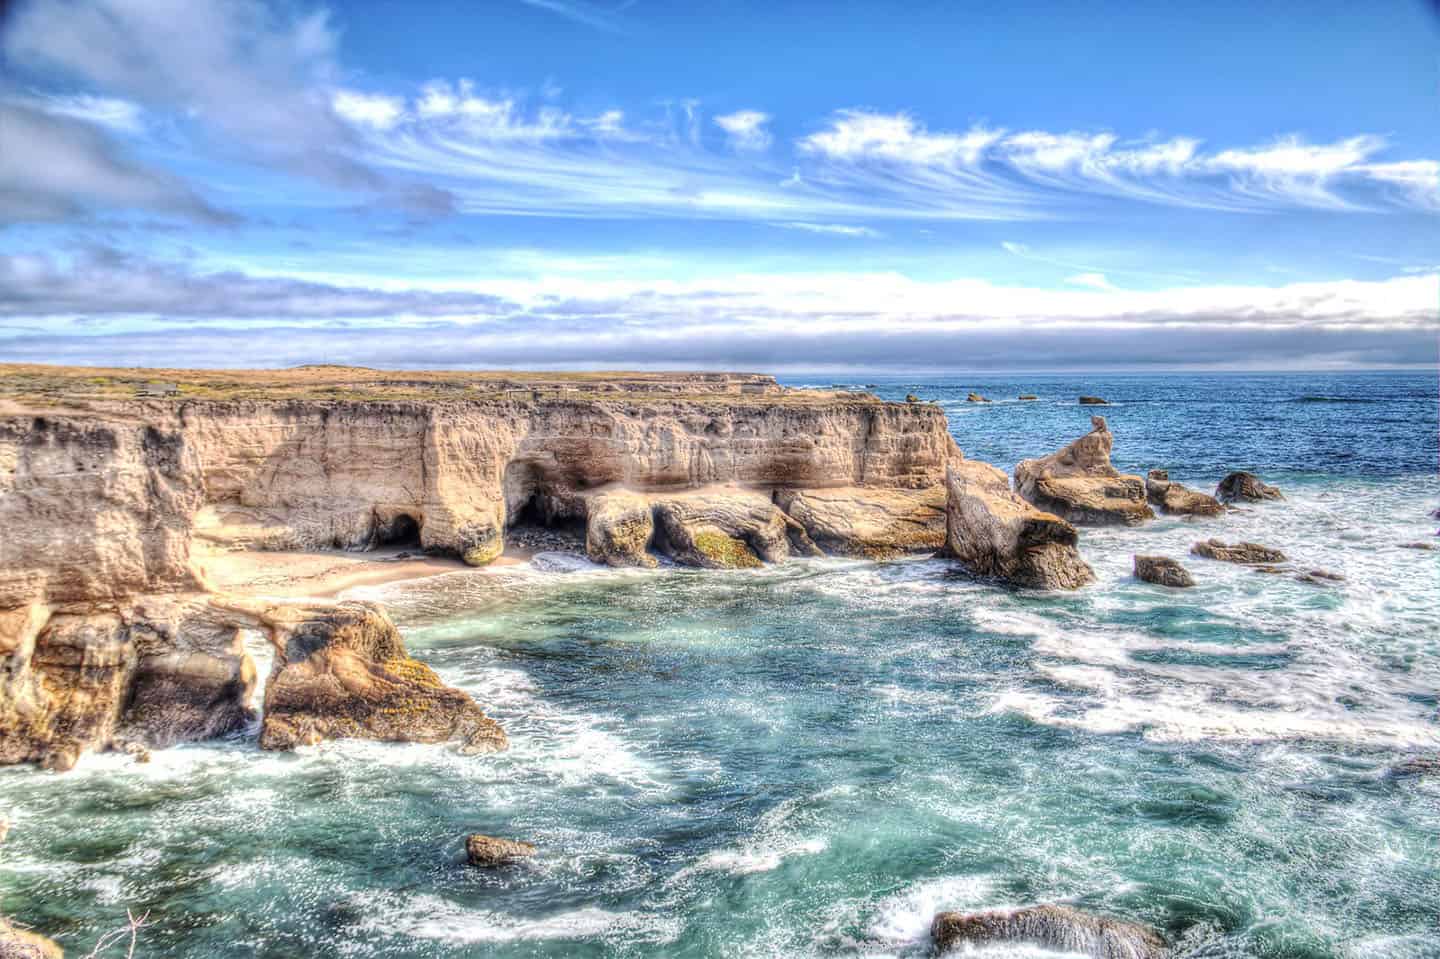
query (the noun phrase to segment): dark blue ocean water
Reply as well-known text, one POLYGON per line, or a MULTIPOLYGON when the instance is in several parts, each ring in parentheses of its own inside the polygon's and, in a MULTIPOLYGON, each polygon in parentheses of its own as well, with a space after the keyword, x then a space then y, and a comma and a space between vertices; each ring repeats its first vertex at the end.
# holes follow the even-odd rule
MULTIPOLYGON (((1164 518, 1137 529, 1084 530, 1080 546, 1099 582, 1072 595, 1018 593, 971 581, 945 561, 799 561, 755 572, 605 571, 566 556, 359 591, 387 603, 415 653, 476 697, 509 730, 513 749, 498 757, 466 758, 440 747, 334 743, 274 756, 245 738, 160 751, 150 765, 92 756, 67 775, 0 769, 0 812, 15 824, 0 852, 0 912, 27 920, 81 955, 130 908, 151 913, 139 957, 925 956, 934 912, 1064 902, 1154 925, 1192 959, 1432 959, 1440 955, 1440 777, 1395 775, 1396 764, 1440 753, 1440 554, 1405 546, 1434 539, 1436 412, 1434 375, 1370 375, 853 378, 894 399, 911 392, 944 404, 966 455, 1004 465, 1056 449, 1106 414, 1122 468, 1168 467, 1175 478, 1209 489, 1227 469, 1247 467, 1284 486, 1288 500, 1195 522, 1164 518), (1185 556, 1190 542, 1213 535, 1282 547, 1301 569, 1323 567, 1347 578, 1322 586, 1185 556), (542 852, 530 863, 493 873, 466 868, 461 843, 470 830, 533 840, 542 852), (1181 557, 1200 584, 1171 592, 1129 576, 1137 551, 1181 557), (1080 392, 1113 401, 1098 411, 1075 405, 1080 392), (997 402, 965 404, 970 389, 997 402)), ((846 379, 786 378, 827 387, 846 379)), ((1039 956, 1013 947, 987 956, 1039 956)))

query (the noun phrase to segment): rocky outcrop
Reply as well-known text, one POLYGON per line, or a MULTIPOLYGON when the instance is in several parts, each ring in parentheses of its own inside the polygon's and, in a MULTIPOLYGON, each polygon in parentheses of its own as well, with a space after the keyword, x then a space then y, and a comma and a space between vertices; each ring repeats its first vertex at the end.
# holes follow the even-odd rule
POLYGON ((63 949, 54 941, 38 934, 17 927, 0 916, 0 959, 63 959, 63 949))
POLYGON ((934 552, 945 545, 947 487, 938 485, 918 490, 841 487, 801 490, 778 490, 775 495, 776 504, 799 524, 813 543, 827 553, 873 559, 891 559, 905 554, 934 552))
POLYGON ((1015 468, 1015 488, 1020 495, 1044 511, 1052 513, 1076 525, 1135 525, 1155 516, 1146 502, 1145 484, 1141 477, 1119 473, 1110 463, 1113 438, 1103 417, 1092 417, 1092 431, 1056 453, 1037 459, 1023 460, 1015 468))
POLYGON ((819 551, 798 524, 763 494, 734 488, 710 488, 653 498, 656 521, 656 547, 682 565, 714 569, 750 568, 790 558, 793 543, 803 555, 817 555, 819 551))
POLYGON ((1215 496, 1221 503, 1244 502, 1258 502, 1270 500, 1283 500, 1284 496, 1279 489, 1265 483, 1252 473, 1241 471, 1229 473, 1218 485, 1215 496))
POLYGON ((481 834, 472 834, 467 837, 466 842, 467 859, 470 865, 485 868, 492 868, 514 863, 534 856, 537 850, 533 844, 521 841, 492 837, 481 834))
POLYGON ((1083 395, 1078 398, 1079 405, 1109 405, 1108 401, 1100 397, 1083 395))
POLYGON ((1077 529, 1058 517, 1041 511, 1011 491, 1005 473, 983 462, 956 460, 948 472, 947 530, 944 554, 958 560, 974 575, 999 579, 1018 586, 1045 589, 1075 589, 1094 579, 1093 570, 1079 557, 1077 529))
POLYGON ((978 947, 1007 943, 1025 943, 1056 951, 1100 959, 1163 959, 1169 954, 1165 942, 1155 931, 1138 924, 1091 914, 1063 906, 1043 905, 1011 910, 1003 910, 966 914, 955 912, 939 913, 932 922, 931 936, 938 951, 947 952, 963 946, 978 947))
POLYGON ((988 403, 992 401, 980 394, 971 391, 967 396, 967 402, 974 403, 988 403))
POLYGON ((1170 481, 1167 470, 1153 469, 1148 472, 1145 485, 1147 500, 1163 513, 1174 515, 1190 515, 1215 516, 1224 513, 1224 508, 1215 498, 1188 488, 1177 482, 1170 481))
POLYGON ((1033 401, 1038 400, 1038 396, 1033 394, 1022 394, 1018 396, 1018 400, 1025 401, 1033 401))
POLYGON ((656 561, 649 551, 655 532, 653 508, 649 500, 641 494, 626 490, 615 490, 591 495, 587 507, 586 552, 592 561, 618 567, 655 567, 656 561))
POLYGON ((463 753, 474 754, 498 751, 508 747, 504 733, 465 692, 444 685, 430 667, 409 657, 400 634, 378 605, 362 601, 330 604, 287 605, 267 608, 244 602, 237 607, 256 616, 268 626, 277 651, 274 671, 266 687, 260 745, 265 749, 282 750, 332 739, 349 738, 430 743, 459 742, 463 753))
POLYGON ((1196 542, 1189 551, 1193 554, 1211 559, 1240 564, 1269 564, 1283 562, 1287 559, 1282 551, 1254 543, 1246 542, 1227 544, 1214 538, 1204 541, 1196 542))
POLYGON ((1188 588, 1196 585, 1193 577, 1181 564, 1172 558, 1161 556, 1135 555, 1133 559, 1133 571, 1136 578, 1149 583, 1175 588, 1188 588))

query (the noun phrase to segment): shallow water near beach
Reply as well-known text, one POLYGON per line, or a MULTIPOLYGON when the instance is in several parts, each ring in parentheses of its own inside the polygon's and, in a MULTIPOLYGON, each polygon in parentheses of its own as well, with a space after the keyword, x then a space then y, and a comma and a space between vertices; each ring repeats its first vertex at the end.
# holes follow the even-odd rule
MULTIPOLYGON (((1440 776, 1396 775, 1397 763, 1440 754, 1440 554, 1403 546, 1436 541, 1436 380, 1432 374, 785 378, 792 385, 872 384, 882 397, 937 399, 966 455, 1003 466, 1056 449, 1107 416, 1121 469, 1169 468, 1172 478, 1208 492, 1228 468, 1253 468, 1289 498, 1202 521, 1162 518, 1140 529, 1084 530, 1080 546, 1100 582, 1074 594, 1017 593, 969 580, 946 561, 800 560, 754 572, 612 572, 554 553, 524 565, 351 591, 386 603, 416 656, 474 695, 510 733, 509 753, 468 759, 442 747, 343 742, 269 755, 245 737, 160 751, 147 766, 113 755, 87 757, 71 774, 0 769, 0 813, 14 824, 0 851, 0 907, 82 955, 130 909, 151 914, 136 955, 149 957, 436 956, 925 956, 934 912, 1060 901, 1149 923, 1193 957, 1440 957, 1440 776), (1211 536, 1281 547, 1300 568, 1342 572, 1345 581, 1318 585, 1185 555, 1192 541, 1211 536), (541 847, 536 860, 490 873, 463 864, 463 836, 473 831, 526 839, 541 847), (1180 557, 1201 585, 1173 592, 1131 579, 1135 552, 1180 557), (1078 393, 1105 395, 1111 407, 1078 408, 1078 393), (997 402, 966 404, 971 389, 997 402)), ((986 955, 1040 955, 1011 947, 986 955)))

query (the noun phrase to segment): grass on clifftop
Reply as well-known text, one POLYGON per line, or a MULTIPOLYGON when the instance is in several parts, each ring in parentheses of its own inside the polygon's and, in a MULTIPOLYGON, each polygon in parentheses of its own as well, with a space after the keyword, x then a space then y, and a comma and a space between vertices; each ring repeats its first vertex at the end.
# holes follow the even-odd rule
POLYGON ((397 371, 324 364, 277 370, 205 370, 71 367, 36 364, 0 364, 0 397, 35 406, 144 399, 152 402, 321 400, 371 402, 590 400, 661 401, 676 399, 705 402, 776 404, 785 405, 835 401, 880 402, 868 394, 780 388, 769 375, 747 373, 598 371, 594 372, 457 371, 397 371))

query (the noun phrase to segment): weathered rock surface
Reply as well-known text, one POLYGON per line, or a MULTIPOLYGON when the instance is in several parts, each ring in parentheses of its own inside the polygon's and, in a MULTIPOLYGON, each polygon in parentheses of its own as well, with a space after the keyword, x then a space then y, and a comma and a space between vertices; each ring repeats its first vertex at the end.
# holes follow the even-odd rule
POLYGON ((58 943, 38 934, 19 928, 0 916, 0 959, 63 959, 63 950, 58 943))
POLYGON ((980 394, 971 391, 967 396, 967 402, 976 403, 988 403, 992 401, 980 394))
POLYGON ((1148 472, 1145 485, 1147 500, 1165 514, 1214 516, 1224 513, 1224 507, 1215 498, 1188 488, 1177 482, 1170 481, 1166 470, 1153 469, 1148 472))
POLYGON ((1252 473, 1241 471, 1229 473, 1218 485, 1215 496, 1221 503, 1244 502, 1259 502, 1269 500, 1283 500, 1284 496, 1279 489, 1265 483, 1252 473))
POLYGON ((1193 577, 1179 562, 1169 557, 1146 555, 1136 555, 1133 559, 1133 568, 1135 577, 1149 583, 1175 588, 1188 588, 1196 585, 1193 577))
POLYGON ((1147 504, 1144 480, 1137 476, 1119 473, 1110 463, 1113 438, 1103 417, 1092 417, 1092 431, 1054 454, 1041 458, 1021 461, 1015 468, 1015 488, 1020 495, 1044 511, 1052 513, 1076 525, 1134 525, 1153 518, 1155 514, 1147 504))
POLYGON ((471 834, 466 841, 467 861, 474 866, 490 868, 511 864, 525 858, 533 857, 537 850, 533 844, 521 841, 492 837, 481 834, 471 834))
POLYGON ((1046 589, 1075 589, 1094 579, 1093 570, 1078 556, 1078 533, 1072 525, 1035 507, 1010 490, 1008 480, 1002 471, 983 462, 961 460, 953 462, 947 476, 947 527, 944 554, 959 560, 974 575, 1000 579, 1019 586, 1046 589))
POLYGON ((238 602, 237 608, 253 613, 267 625, 277 649, 274 671, 266 687, 260 746, 278 751, 332 739, 347 738, 434 743, 457 741, 466 753, 495 752, 508 747, 504 733, 466 693, 443 684, 430 667, 409 657, 397 629, 376 603, 349 601, 330 604, 287 605, 268 608, 238 602))
POLYGON ((618 567, 655 567, 656 561, 649 551, 655 530, 653 507, 645 496, 625 489, 590 495, 587 511, 586 552, 592 561, 618 567))
POLYGON ((1064 906, 1043 905, 1013 910, 1003 910, 966 914, 955 912, 939 913, 932 922, 931 935, 937 949, 944 952, 966 945, 976 947, 1005 943, 1029 943, 1048 949, 1100 959, 1163 959, 1168 953, 1164 940, 1152 929, 1139 924, 1087 913, 1064 906))
POLYGON ((947 487, 938 485, 917 490, 846 487, 799 490, 778 490, 775 495, 776 504, 799 524, 815 546, 828 553, 876 559, 890 559, 909 553, 935 552, 945 544, 947 487))
POLYGON ((1079 405, 1109 405, 1108 401, 1100 397, 1083 395, 1078 398, 1079 405))
POLYGON ((1192 544, 1190 552, 1194 555, 1216 560, 1241 564, 1268 564, 1284 562, 1287 558, 1282 551, 1254 543, 1246 542, 1228 544, 1213 538, 1192 544))
POLYGON ((794 542, 803 554, 814 555, 819 552, 799 524, 789 517, 765 494, 728 487, 703 489, 652 498, 656 520, 656 547, 682 565, 714 569, 756 568, 765 562, 779 562, 789 558, 794 542))

